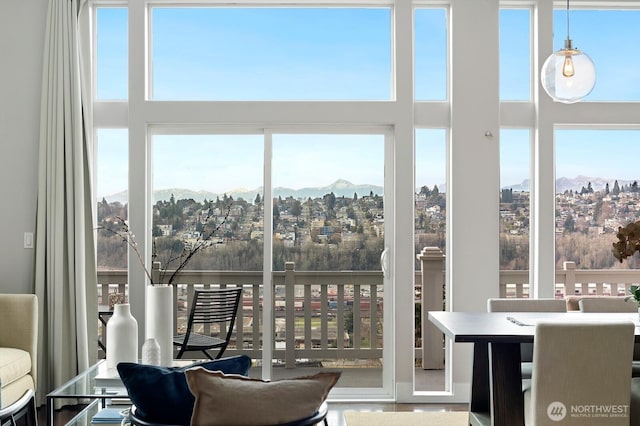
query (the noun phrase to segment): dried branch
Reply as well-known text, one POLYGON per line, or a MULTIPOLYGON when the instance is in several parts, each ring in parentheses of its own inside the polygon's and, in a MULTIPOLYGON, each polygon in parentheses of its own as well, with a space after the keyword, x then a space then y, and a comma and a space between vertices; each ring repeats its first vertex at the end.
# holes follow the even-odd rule
MULTIPOLYGON (((174 253, 172 248, 169 254, 169 257, 164 265, 160 268, 160 282, 164 282, 166 274, 170 273, 169 280, 165 282, 169 285, 171 285, 180 272, 184 269, 194 256, 201 251, 217 243, 211 239, 223 226, 229 217, 232 204, 229 204, 222 220, 213 227, 210 223, 211 219, 214 218, 213 209, 209 207, 204 223, 204 230, 194 243, 191 243, 183 241, 183 248, 179 255, 174 253), (179 262, 176 268, 170 271, 169 267, 176 262, 179 262)), ((151 272, 147 267, 139 250, 134 234, 132 233, 127 221, 119 217, 115 217, 123 224, 119 229, 114 229, 107 227, 100 227, 97 229, 102 229, 121 238, 125 242, 129 245, 136 255, 151 285, 159 284, 153 281, 153 276, 151 272)), ((152 257, 154 260, 157 256, 155 243, 154 239, 152 257)))

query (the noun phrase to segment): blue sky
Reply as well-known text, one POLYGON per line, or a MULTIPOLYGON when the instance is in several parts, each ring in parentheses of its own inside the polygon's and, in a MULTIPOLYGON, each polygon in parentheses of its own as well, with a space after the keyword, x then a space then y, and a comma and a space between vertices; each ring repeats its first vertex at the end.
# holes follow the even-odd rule
MULTIPOLYGON (((385 8, 360 9, 224 8, 206 9, 194 8, 154 8, 153 15, 153 99, 225 100, 360 99, 385 100, 391 97, 390 11, 385 8)), ((262 141, 260 136, 230 137, 213 136, 201 137, 155 137, 154 142, 154 168, 166 172, 153 174, 155 188, 188 186, 218 192, 233 189, 225 187, 233 176, 233 187, 255 188, 262 183, 262 141), (228 170, 224 165, 240 157, 241 161, 228 170), (167 164, 173 165, 173 173, 167 173, 167 164)), ((340 177, 358 184, 382 184, 382 144, 379 136, 329 137, 325 135, 281 136, 274 140, 274 154, 280 149, 288 155, 274 155, 275 186, 325 186, 340 177), (326 155, 337 150, 341 155, 326 155)), ((597 84, 587 100, 640 100, 640 43, 640 12, 619 10, 595 12, 571 10, 571 36, 575 46, 587 52, 596 64, 597 84)), ((636 178, 637 166, 620 161, 618 152, 637 152, 640 131, 589 131, 563 130, 556 133, 557 177, 583 175, 628 179, 636 178)), ((446 15, 443 9, 419 9, 415 16, 415 95, 417 100, 444 100, 446 96, 446 15)), ((530 16, 527 9, 501 11, 500 46, 500 93, 503 100, 529 99, 530 87, 530 16)), ((98 67, 97 94, 100 99, 124 99, 127 95, 127 16, 125 8, 100 8, 98 14, 98 67)), ((98 197, 126 189, 127 171, 127 131, 107 129, 98 131, 98 197)), ((441 184, 445 181, 445 131, 441 129, 416 131, 416 186, 441 184)), ((501 133, 501 185, 518 184, 529 177, 529 131, 504 128, 501 133)), ((555 12, 554 48, 561 48, 566 34, 566 11, 555 12)))

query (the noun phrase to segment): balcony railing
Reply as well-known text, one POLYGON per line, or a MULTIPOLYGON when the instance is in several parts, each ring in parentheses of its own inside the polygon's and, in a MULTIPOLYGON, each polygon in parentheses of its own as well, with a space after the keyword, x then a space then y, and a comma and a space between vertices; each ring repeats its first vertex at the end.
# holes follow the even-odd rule
MULTIPOLYGON (((287 262, 284 271, 274 271, 272 275, 274 295, 273 309, 275 348, 272 356, 288 367, 295 367, 296 360, 309 359, 340 360, 344 359, 377 360, 382 359, 383 275, 381 271, 296 271, 293 263, 287 262)), ((178 330, 186 325, 188 311, 196 287, 243 287, 242 307, 239 311, 233 340, 225 355, 243 353, 260 360, 262 344, 263 276, 261 271, 186 271, 181 271, 179 283, 174 285, 174 329, 178 330)), ((421 348, 416 348, 416 358, 422 358, 423 369, 444 369, 444 353, 443 336, 427 319, 426 311, 444 309, 445 257, 440 248, 426 247, 418 256, 422 269, 415 274, 415 288, 416 302, 421 304, 421 348)), ((640 270, 577 270, 574 262, 565 262, 562 269, 556 271, 556 297, 561 298, 573 294, 610 295, 625 294, 630 285, 640 283, 640 270)), ((529 297, 529 270, 517 271, 500 271, 499 297, 529 297)), ((106 303, 108 292, 126 293, 127 271, 98 271, 100 303, 106 303)), ((105 336, 104 325, 100 335, 105 336)))
MULTIPOLYGON (((274 300, 273 309, 275 337, 274 359, 281 360, 286 367, 294 367, 298 359, 342 359, 379 360, 382 356, 383 275, 381 271, 296 271, 293 262, 287 262, 284 271, 273 271, 274 300)), ((239 287, 243 289, 242 308, 238 312, 234 334, 225 355, 243 353, 257 359, 261 358, 263 294, 262 271, 193 271, 185 270, 180 273, 179 282, 174 285, 174 331, 186 326, 189 307, 192 303, 195 288, 239 287)), ((127 293, 127 271, 107 271, 98 273, 99 289, 99 304, 106 304, 109 293, 118 292, 127 293)), ((106 336, 105 327, 101 324, 100 336, 106 336)))

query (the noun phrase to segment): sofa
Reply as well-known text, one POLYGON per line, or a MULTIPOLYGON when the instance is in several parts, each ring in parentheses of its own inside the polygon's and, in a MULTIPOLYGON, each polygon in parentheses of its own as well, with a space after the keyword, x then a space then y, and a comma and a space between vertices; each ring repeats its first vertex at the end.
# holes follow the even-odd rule
POLYGON ((0 408, 6 407, 17 401, 29 390, 35 391, 37 380, 37 342, 38 316, 37 297, 32 294, 0 294, 0 408))

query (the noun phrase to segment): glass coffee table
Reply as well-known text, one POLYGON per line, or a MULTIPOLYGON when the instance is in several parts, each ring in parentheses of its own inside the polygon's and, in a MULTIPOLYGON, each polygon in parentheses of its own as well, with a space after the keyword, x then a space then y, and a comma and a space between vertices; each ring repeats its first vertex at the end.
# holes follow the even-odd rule
MULTIPOLYGON (((123 385, 117 381, 101 380, 100 376, 96 381, 96 377, 104 371, 106 366, 106 361, 103 359, 88 369, 70 380, 47 395, 47 426, 54 426, 54 419, 55 401, 61 399, 86 399, 90 400, 88 405, 68 422, 67 425, 85 424, 89 424, 92 416, 107 405, 107 401, 120 399, 125 403, 128 399, 127 392, 123 385)), ((121 407, 125 410, 129 406, 125 404, 121 407)))

